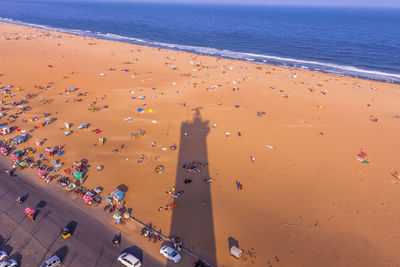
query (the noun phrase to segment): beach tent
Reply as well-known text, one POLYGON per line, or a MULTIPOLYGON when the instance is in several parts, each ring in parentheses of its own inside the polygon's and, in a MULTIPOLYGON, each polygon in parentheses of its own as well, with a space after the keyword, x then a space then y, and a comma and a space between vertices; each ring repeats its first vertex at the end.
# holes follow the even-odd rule
POLYGON ((113 190, 111 193, 111 195, 116 201, 120 201, 124 198, 124 194, 126 194, 122 191, 118 189, 113 190))
POLYGON ((66 187, 67 192, 68 191, 72 191, 77 187, 75 183, 72 183, 66 187))

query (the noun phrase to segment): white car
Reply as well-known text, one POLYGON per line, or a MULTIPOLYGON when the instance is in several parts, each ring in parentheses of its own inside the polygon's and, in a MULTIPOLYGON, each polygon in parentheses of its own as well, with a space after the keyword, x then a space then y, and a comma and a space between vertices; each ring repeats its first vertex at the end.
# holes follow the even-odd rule
POLYGON ((17 267, 18 265, 18 264, 15 260, 11 259, 4 261, 0 263, 0 267, 17 267))
POLYGON ((168 259, 174 262, 174 263, 178 263, 181 259, 181 255, 175 250, 172 248, 168 246, 164 246, 160 248, 160 253, 168 259))
POLYGON ((0 261, 4 260, 8 257, 8 253, 4 251, 0 251, 0 261))
POLYGON ((118 257, 118 261, 122 264, 128 267, 140 267, 141 265, 141 264, 140 260, 136 258, 136 257, 131 254, 127 253, 123 253, 118 257))

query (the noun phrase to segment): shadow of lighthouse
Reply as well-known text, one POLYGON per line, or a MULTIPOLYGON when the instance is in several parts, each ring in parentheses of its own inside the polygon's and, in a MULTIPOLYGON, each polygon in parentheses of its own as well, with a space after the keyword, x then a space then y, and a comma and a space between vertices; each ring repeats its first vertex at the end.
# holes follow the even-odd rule
POLYGON ((209 132, 209 121, 203 121, 200 112, 200 108, 196 108, 192 121, 186 121, 181 124, 181 136, 179 148, 179 154, 175 187, 177 191, 185 191, 174 201, 178 206, 173 209, 170 235, 182 238, 184 247, 190 249, 198 256, 214 266, 217 266, 213 218, 211 194, 210 184, 206 184, 204 180, 209 174, 208 164, 202 165, 200 173, 189 172, 182 166, 193 161, 208 163, 207 144, 206 138, 209 132), (191 183, 185 184, 184 179, 192 179, 191 183))

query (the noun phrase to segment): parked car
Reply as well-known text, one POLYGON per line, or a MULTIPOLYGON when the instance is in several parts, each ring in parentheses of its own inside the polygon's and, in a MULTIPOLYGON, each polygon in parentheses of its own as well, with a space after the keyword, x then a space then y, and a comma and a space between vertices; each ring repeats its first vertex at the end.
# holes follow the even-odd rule
POLYGON ((160 253, 168 259, 175 263, 177 263, 181 260, 181 256, 176 250, 171 247, 167 246, 162 246, 160 250, 160 253))
POLYGON ((8 253, 4 251, 0 251, 0 261, 4 260, 8 257, 8 253))
POLYGON ((17 261, 13 260, 14 259, 10 259, 5 261, 4 261, 0 263, 0 267, 17 267, 18 265, 17 261))
POLYGON ((62 238, 65 239, 66 239, 72 235, 72 230, 68 227, 64 227, 60 230, 62 238))
POLYGON ((55 255, 51 257, 44 262, 41 266, 42 267, 54 267, 59 266, 61 265, 61 261, 59 257, 55 255))
POLYGON ((140 267, 141 265, 141 264, 140 260, 136 258, 136 257, 129 253, 123 253, 118 257, 118 261, 122 264, 128 267, 140 267))

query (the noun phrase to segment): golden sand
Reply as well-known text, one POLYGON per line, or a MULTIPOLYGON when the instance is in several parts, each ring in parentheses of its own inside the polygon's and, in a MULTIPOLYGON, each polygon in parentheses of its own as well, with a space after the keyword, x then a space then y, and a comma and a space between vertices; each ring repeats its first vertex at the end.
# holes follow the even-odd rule
MULTIPOLYGON (((15 85, 10 91, 16 96, 4 102, 20 101, 29 93, 38 95, 27 103, 32 109, 22 114, 11 124, 29 132, 36 125, 28 119, 35 116, 42 120, 44 112, 57 119, 52 124, 38 128, 29 133, 32 137, 23 146, 36 147, 35 140, 45 140, 35 157, 46 148, 64 144, 65 154, 59 158, 64 164, 63 169, 70 167, 75 160, 88 159, 90 168, 84 185, 91 188, 102 185, 106 193, 122 184, 127 185, 126 206, 133 209, 132 215, 146 222, 152 222, 167 235, 178 235, 184 239, 184 246, 217 266, 395 266, 400 260, 398 222, 400 217, 398 181, 390 174, 399 168, 400 146, 398 135, 400 128, 400 113, 399 106, 400 86, 352 78, 250 63, 97 39, 8 24, 0 23, 0 86, 15 85), (230 257, 228 243, 234 239, 245 252, 241 260, 230 257), (189 172, 181 166, 192 161, 206 162, 198 175, 189 172), (65 122, 72 123, 72 134, 65 136, 63 127, 65 122), (143 129, 144 135, 132 139, 131 131, 143 129), (368 163, 357 160, 359 151, 365 152, 368 163), (176 198, 167 193, 175 186, 175 192, 184 191, 176 198), (89 129, 77 130, 80 123, 90 123, 89 129), (164 173, 156 174, 155 167, 164 165, 164 173), (97 111, 88 111, 88 105, 94 101, 97 111), (178 206, 165 211, 165 205, 174 203, 178 206), (209 185, 203 181, 206 177, 214 179, 209 185), (140 153, 145 157, 142 163, 137 163, 140 153), (243 190, 237 190, 236 180, 242 184, 243 190), (80 89, 66 93, 72 85, 80 89), (101 165, 105 167, 101 172, 95 168, 101 165), (184 184, 184 179, 192 179, 191 183, 184 184), (99 137, 106 141, 100 145, 99 137), (170 149, 176 143, 177 150, 170 149), (102 130, 97 134, 91 131, 102 130)), ((9 110, 2 123, 15 111, 9 110)), ((155 244, 153 249, 158 253, 159 245, 155 244)))

